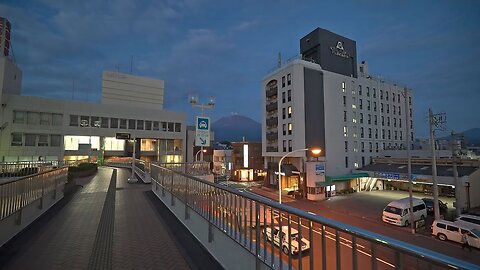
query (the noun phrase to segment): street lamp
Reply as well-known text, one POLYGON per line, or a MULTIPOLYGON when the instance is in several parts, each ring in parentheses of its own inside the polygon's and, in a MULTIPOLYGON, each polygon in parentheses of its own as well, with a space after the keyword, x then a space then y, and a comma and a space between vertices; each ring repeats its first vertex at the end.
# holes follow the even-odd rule
POLYGON ((208 151, 205 149, 200 149, 200 151, 199 149, 195 155, 195 161, 198 161, 198 154, 202 152, 202 153, 206 153, 208 151))
POLYGON ((320 154, 322 150, 318 148, 314 148, 310 149, 308 148, 304 148, 302 149, 298 149, 290 152, 284 155, 280 160, 278 164, 278 178, 279 196, 279 201, 280 205, 282 203, 281 196, 282 195, 281 192, 282 191, 281 184, 281 165, 284 159, 285 158, 291 154, 298 152, 310 150, 313 155, 318 155, 320 154))

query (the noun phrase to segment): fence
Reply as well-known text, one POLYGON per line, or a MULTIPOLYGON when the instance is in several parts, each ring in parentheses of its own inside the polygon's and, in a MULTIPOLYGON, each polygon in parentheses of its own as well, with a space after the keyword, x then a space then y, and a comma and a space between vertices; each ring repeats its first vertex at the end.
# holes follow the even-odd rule
POLYGON ((258 261, 257 270, 261 262, 273 269, 367 269, 480 269, 478 266, 410 244, 332 220, 257 196, 205 181, 179 171, 151 164, 152 189, 165 197, 167 192, 172 194, 170 204, 175 206, 175 200, 181 201, 185 206, 185 219, 189 219, 190 211, 194 211, 208 221, 208 242, 215 242, 212 228, 215 227, 225 233, 233 241, 250 252, 258 261))

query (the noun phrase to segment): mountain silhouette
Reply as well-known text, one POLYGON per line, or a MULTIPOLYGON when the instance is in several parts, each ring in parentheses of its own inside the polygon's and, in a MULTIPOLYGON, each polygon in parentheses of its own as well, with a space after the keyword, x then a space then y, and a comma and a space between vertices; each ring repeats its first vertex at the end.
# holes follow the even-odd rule
MULTIPOLYGON (((464 138, 465 142, 467 146, 480 146, 480 128, 471 128, 473 129, 469 129, 458 134, 462 134, 464 138)), ((439 139, 447 140, 451 140, 451 136, 446 136, 439 139)))
POLYGON ((245 141, 257 142, 261 142, 261 124, 257 122, 250 118, 243 116, 234 114, 229 116, 223 117, 212 123, 212 129, 215 135, 215 141, 220 142, 224 141, 233 142, 241 141, 245 138, 245 141))

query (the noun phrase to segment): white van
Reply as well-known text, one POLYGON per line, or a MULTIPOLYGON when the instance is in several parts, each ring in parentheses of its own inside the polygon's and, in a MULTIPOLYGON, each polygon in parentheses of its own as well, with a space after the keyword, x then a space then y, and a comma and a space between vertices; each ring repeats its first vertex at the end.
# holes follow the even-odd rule
MULTIPOLYGON (((383 212, 382 221, 399 226, 410 226, 410 216, 409 212, 410 208, 410 202, 409 197, 407 197, 399 200, 393 201, 386 206, 383 212)), ((423 220, 426 218, 427 214, 426 206, 423 200, 417 198, 413 198, 413 207, 414 221, 423 220)))
POLYGON ((460 224, 461 226, 463 225, 467 227, 476 228, 474 229, 480 230, 480 216, 462 214, 458 217, 456 219, 456 223, 460 224))
POLYGON ((462 234, 467 233, 467 237, 468 239, 469 245, 480 249, 480 231, 476 229, 466 226, 461 225, 456 222, 452 222, 443 220, 435 220, 432 225, 431 230, 432 228, 432 235, 436 236, 443 241, 448 240, 460 243, 462 238, 462 234))

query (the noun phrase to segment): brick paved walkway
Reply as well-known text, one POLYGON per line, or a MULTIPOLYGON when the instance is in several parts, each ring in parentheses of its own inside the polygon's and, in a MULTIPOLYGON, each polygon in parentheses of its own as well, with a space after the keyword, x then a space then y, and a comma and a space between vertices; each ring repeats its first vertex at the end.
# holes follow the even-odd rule
MULTIPOLYGON (((198 258, 193 260, 187 256, 190 252, 180 245, 164 221, 157 208, 160 201, 154 201, 148 196, 150 185, 125 183, 130 173, 125 169, 117 169, 116 178, 112 168, 100 168, 96 176, 87 184, 77 192, 71 200, 53 214, 34 223, 24 237, 20 237, 8 245, 14 247, 11 258, 0 258, 6 264, 0 265, 0 269, 162 269, 203 269, 198 264, 198 258)), ((196 256, 204 260, 212 260, 207 253, 196 256)), ((181 244, 192 246, 196 245, 188 242, 181 244)), ((178 228, 178 233, 185 234, 182 230, 178 228)), ((215 266, 215 261, 209 264, 215 266)))

